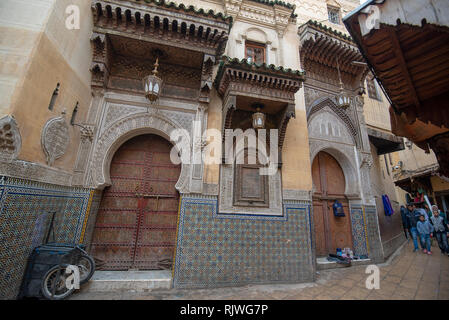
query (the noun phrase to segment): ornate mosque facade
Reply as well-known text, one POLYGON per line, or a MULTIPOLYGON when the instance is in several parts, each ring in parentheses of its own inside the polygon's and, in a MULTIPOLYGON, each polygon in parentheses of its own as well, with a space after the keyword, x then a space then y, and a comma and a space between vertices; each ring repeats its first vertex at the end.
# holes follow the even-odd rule
POLYGON ((7 0, 0 4, 0 27, 3 34, 0 85, 0 225, 3 248, 0 253, 0 298, 13 298, 17 295, 30 251, 43 241, 50 212, 56 211, 56 241, 87 244, 90 253, 102 263, 102 270, 139 270, 172 269, 175 288, 219 287, 246 284, 307 282, 315 280, 318 258, 347 246, 370 263, 383 261, 404 239, 396 217, 388 219, 384 216, 381 197, 387 193, 394 205, 398 204, 392 180, 385 174, 392 162, 391 153, 403 149, 402 140, 390 134, 387 100, 372 80, 362 56, 343 26, 342 17, 358 6, 358 0, 321 1, 209 0, 161 1, 143 0, 53 0, 20 2, 7 0), (175 142, 170 140, 174 131, 182 129, 189 133, 192 159, 211 143, 201 135, 207 129, 216 129, 224 135, 227 129, 251 129, 254 112, 263 112, 266 129, 277 129, 279 162, 275 175, 263 176, 258 173, 262 165, 220 161, 216 163, 190 162, 175 164, 169 159, 175 142), (157 58, 158 75, 163 81, 159 97, 153 104, 147 100, 142 79, 152 73, 157 58), (80 19, 79 28, 66 28, 67 7, 76 6, 73 17, 80 19), (343 205, 345 217, 333 216, 332 205, 336 199, 343 205))

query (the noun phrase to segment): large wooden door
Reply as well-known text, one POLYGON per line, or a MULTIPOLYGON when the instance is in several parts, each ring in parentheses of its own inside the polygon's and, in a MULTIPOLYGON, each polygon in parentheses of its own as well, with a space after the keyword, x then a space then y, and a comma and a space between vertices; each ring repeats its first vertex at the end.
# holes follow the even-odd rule
POLYGON ((149 270, 160 269, 171 264, 173 257, 176 240, 176 231, 179 196, 175 186, 180 174, 180 165, 173 165, 170 159, 170 152, 172 145, 164 139, 155 135, 143 135, 131 139, 121 146, 114 156, 111 165, 110 173, 112 185, 105 190, 98 213, 93 236, 91 251, 93 255, 105 262, 102 269, 109 270, 119 270, 136 269, 149 270))
POLYGON ((352 237, 350 215, 348 202, 344 194, 345 188, 345 179, 343 171, 337 161, 330 155, 324 152, 320 152, 315 158, 312 165, 312 174, 315 190, 313 197, 314 225, 316 252, 316 256, 326 256, 330 253, 335 253, 337 248, 343 248, 347 247, 352 248, 352 237), (343 205, 346 217, 335 217, 332 208, 335 199, 338 199, 343 205))

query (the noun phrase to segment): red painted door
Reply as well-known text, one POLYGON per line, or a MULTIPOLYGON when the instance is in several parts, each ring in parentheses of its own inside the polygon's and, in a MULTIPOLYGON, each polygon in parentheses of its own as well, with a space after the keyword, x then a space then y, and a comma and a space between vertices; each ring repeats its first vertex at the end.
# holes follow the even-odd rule
POLYGON ((349 208, 348 202, 344 194, 345 188, 345 179, 343 171, 337 161, 330 155, 324 152, 320 152, 315 158, 312 165, 312 174, 315 190, 313 197, 314 225, 316 253, 317 256, 326 256, 330 253, 335 253, 337 248, 343 248, 347 247, 352 248, 352 235, 349 208), (333 213, 332 205, 337 198, 343 205, 346 217, 335 217, 333 213))
POLYGON ((101 269, 108 270, 122 270, 133 269, 152 270, 170 267, 172 263, 176 241, 176 233, 179 196, 175 186, 180 174, 180 165, 173 165, 170 160, 170 152, 172 145, 164 139, 155 135, 143 135, 134 138, 124 143, 115 154, 111 163, 111 177, 112 185, 105 190, 98 213, 92 241, 91 252, 94 256, 105 262, 101 269))

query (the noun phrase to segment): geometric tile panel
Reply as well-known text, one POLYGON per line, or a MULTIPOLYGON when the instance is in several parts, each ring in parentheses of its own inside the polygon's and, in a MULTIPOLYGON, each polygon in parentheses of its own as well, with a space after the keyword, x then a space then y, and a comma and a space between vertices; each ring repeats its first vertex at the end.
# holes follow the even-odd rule
MULTIPOLYGON (((73 188, 34 182, 0 176, 0 183, 0 295, 0 299, 14 299, 19 292, 28 257, 34 248, 42 243, 47 232, 51 216, 48 212, 56 211, 54 223, 55 241, 66 243, 78 243, 82 229, 89 199, 90 190, 82 188, 73 188)), ((50 242, 54 237, 50 236, 50 242)))
POLYGON ((352 237, 353 235, 353 248, 354 254, 359 256, 364 255, 368 256, 367 242, 366 227, 365 216, 363 210, 361 206, 352 206, 351 209, 352 237))
POLYGON ((310 213, 310 205, 304 203, 290 204, 284 204, 284 217, 278 217, 226 215, 217 214, 217 207, 218 203, 216 198, 204 198, 182 197, 181 201, 178 231, 178 239, 174 273, 174 287, 179 288, 198 288, 243 285, 242 284, 303 282, 313 280, 313 268, 311 242, 310 213))
POLYGON ((379 231, 377 207, 374 205, 367 205, 363 208, 365 208, 365 213, 367 229, 368 247, 368 251, 371 259, 377 263, 384 261, 384 256, 382 244, 379 231))

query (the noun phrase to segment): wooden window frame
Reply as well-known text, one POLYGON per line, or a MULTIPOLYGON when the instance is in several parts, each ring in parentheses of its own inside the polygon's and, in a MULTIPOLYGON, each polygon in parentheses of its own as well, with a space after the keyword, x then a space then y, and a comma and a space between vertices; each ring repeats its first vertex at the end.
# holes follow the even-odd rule
MULTIPOLYGON (((269 183, 267 175, 259 175, 260 179, 259 178, 260 197, 243 197, 243 185, 245 182, 243 175, 243 169, 249 169, 258 170, 264 166, 260 164, 246 164, 248 158, 244 156, 245 162, 244 164, 235 164, 234 169, 234 185, 233 206, 255 207, 264 208, 269 208, 269 183)), ((245 149, 245 153, 247 152, 245 149)))
POLYGON ((379 91, 378 86, 374 77, 370 78, 367 78, 367 84, 366 82, 368 97, 370 98, 378 101, 382 101, 382 99, 379 91), (373 88, 371 90, 370 87, 372 87, 373 88), (372 86, 371 85, 372 82, 372 86))
MULTIPOLYGON (((245 58, 248 59, 249 57, 247 53, 249 47, 250 48, 255 48, 262 49, 263 51, 263 59, 262 63, 266 63, 267 59, 267 55, 266 46, 265 44, 255 42, 246 40, 248 41, 245 41, 245 58)), ((257 63, 254 57, 251 57, 252 61, 252 62, 257 63)))
POLYGON ((334 24, 342 25, 341 24, 341 12, 340 8, 339 8, 328 6, 328 21, 334 24), (334 22, 331 18, 331 12, 333 12, 337 13, 338 17, 338 22, 334 22))

